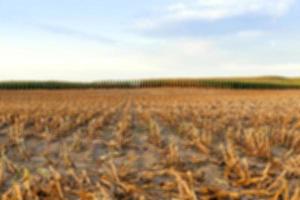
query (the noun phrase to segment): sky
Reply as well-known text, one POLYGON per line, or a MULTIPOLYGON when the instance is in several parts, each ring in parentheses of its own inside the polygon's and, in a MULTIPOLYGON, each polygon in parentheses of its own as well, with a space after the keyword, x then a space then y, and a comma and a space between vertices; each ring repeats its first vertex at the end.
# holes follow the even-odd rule
POLYGON ((294 0, 154 0, 148 1, 132 0, 0 0, 0 80, 55 80, 88 81, 123 79, 195 77, 258 76, 267 75, 292 76, 300 76, 300 1, 294 0))

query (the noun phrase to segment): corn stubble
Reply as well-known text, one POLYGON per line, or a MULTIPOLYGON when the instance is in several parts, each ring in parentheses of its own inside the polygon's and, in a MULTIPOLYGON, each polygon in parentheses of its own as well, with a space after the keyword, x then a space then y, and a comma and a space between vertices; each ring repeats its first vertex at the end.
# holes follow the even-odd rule
POLYGON ((108 200, 121 199, 154 200, 158 199, 187 200, 243 199, 300 200, 300 91, 240 91, 204 89, 140 89, 130 90, 34 91, 0 91, 0 194, 2 200, 108 200))

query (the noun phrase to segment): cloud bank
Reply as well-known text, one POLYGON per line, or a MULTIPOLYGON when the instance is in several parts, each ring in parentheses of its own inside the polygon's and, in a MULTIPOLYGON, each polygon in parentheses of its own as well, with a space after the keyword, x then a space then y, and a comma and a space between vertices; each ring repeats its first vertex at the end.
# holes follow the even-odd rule
POLYGON ((139 29, 153 29, 161 27, 168 24, 174 23, 178 23, 191 20, 208 21, 212 22, 229 18, 239 17, 248 15, 249 16, 262 16, 276 18, 280 17, 286 14, 295 2, 295 0, 181 0, 171 4, 167 6, 163 9, 154 11, 152 16, 145 18, 139 19, 134 25, 139 29))

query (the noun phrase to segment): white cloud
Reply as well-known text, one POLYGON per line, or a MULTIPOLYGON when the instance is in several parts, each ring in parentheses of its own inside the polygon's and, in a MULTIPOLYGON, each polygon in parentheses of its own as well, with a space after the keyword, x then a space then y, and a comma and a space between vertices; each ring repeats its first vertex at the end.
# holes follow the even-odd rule
POLYGON ((236 17, 246 15, 259 15, 271 17, 279 17, 283 15, 288 11, 296 0, 181 0, 176 3, 168 5, 163 12, 159 13, 160 17, 141 19, 136 22, 136 27, 142 29, 151 29, 160 27, 166 24, 172 23, 176 23, 189 20, 216 21, 227 18, 236 17))
POLYGON ((242 76, 255 76, 270 75, 289 76, 293 76, 298 77, 300 74, 299 72, 300 62, 283 63, 275 64, 269 64, 249 63, 243 63, 243 64, 238 62, 236 63, 232 62, 231 64, 230 62, 225 64, 221 67, 222 71, 222 75, 227 76, 235 76, 233 75, 242 76))
POLYGON ((265 31, 259 30, 243 30, 236 33, 236 35, 237 37, 242 38, 254 38, 263 36, 267 34, 265 31))
MULTIPOLYGON (((220 46, 218 41, 212 39, 188 38, 153 39, 147 41, 139 40, 130 45, 126 44, 122 44, 115 46, 90 43, 78 40, 62 40, 56 41, 48 39, 44 44, 39 40, 26 42, 16 41, 7 42, 4 38, 0 38, 0 53, 1 57, 0 62, 0 66, 1 70, 0 79, 31 79, 42 80, 53 79, 89 81, 95 80, 108 79, 156 78, 163 77, 200 77, 207 76, 272 75, 299 75, 300 60, 296 57, 289 57, 290 53, 281 56, 277 56, 271 52, 259 51, 260 47, 248 52, 237 51, 229 45, 220 46)), ((243 35, 256 34, 255 31, 244 31, 243 35)), ((294 49, 288 48, 292 54, 294 49)))
MULTIPOLYGON (((183 76, 190 74, 198 74, 196 70, 200 63, 206 64, 219 59, 213 42, 199 39, 192 39, 182 38, 181 39, 155 40, 145 43, 137 43, 130 45, 107 46, 103 45, 86 43, 82 41, 63 41, 55 42, 49 39, 47 43, 40 43, 39 41, 22 43, 18 41, 9 43, 1 40, 0 53, 1 57, 0 64, 2 71, 0 79, 17 79, 58 80, 62 79, 69 80, 82 80, 119 79, 144 78, 162 77, 183 76)), ((201 70, 207 70, 203 67, 201 70)))
POLYGON ((115 46, 86 43, 85 41, 75 40, 54 41, 50 39, 45 42, 40 42, 40 40, 28 42, 23 42, 19 41, 9 42, 0 39, 0 53, 1 57, 0 62, 1 73, 0 80, 26 80, 30 79, 41 80, 73 80, 88 81, 106 79, 117 79, 136 78, 144 76, 147 74, 161 74, 160 68, 147 64, 148 56, 139 51, 125 46, 115 46))

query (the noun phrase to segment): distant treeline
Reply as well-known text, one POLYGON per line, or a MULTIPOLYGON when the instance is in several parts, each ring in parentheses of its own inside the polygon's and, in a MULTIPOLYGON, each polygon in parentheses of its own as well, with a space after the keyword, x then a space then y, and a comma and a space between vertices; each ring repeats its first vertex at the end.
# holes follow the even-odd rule
POLYGON ((216 88, 239 89, 300 89, 300 79, 293 79, 273 77, 267 77, 263 78, 244 78, 202 79, 153 79, 145 80, 107 81, 103 81, 87 83, 81 82, 70 82, 48 81, 26 81, 0 82, 0 89, 113 89, 113 88, 117 89, 144 88, 175 87, 185 87, 216 88))

